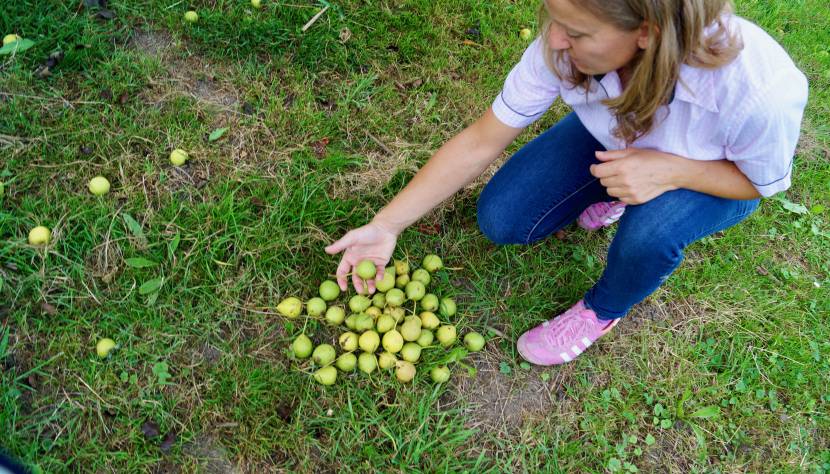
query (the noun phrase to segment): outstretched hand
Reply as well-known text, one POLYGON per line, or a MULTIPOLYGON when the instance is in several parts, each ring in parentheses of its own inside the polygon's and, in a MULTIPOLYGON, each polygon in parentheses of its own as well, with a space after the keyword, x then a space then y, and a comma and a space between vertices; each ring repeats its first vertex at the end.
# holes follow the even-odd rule
POLYGON ((375 280, 383 278, 385 267, 391 258, 397 239, 397 234, 374 222, 370 223, 361 227, 351 230, 338 240, 325 248, 326 253, 333 255, 342 252, 344 253, 336 272, 338 284, 343 292, 348 288, 347 275, 351 273, 353 286, 359 294, 364 294, 364 281, 352 270, 361 261, 367 259, 375 263, 377 270, 376 279, 367 281, 368 290, 370 294, 375 292, 375 280))

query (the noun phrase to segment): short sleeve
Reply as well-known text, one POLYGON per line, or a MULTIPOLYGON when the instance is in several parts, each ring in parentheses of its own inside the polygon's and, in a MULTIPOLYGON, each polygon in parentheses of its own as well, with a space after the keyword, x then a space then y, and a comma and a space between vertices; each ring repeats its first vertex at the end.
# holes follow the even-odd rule
POLYGON ((751 182, 762 196, 767 197, 790 188, 793 159, 798 140, 804 110, 807 100, 808 85, 805 76, 796 70, 791 74, 781 77, 768 87, 766 93, 761 95, 742 111, 741 117, 737 117, 728 137, 726 155, 751 182))
POLYGON ((549 109, 554 100, 558 97, 560 88, 560 81, 548 67, 545 61, 541 38, 537 38, 525 51, 520 61, 507 76, 503 89, 492 105, 493 112, 500 121, 509 126, 517 128, 524 128, 536 121, 549 109))

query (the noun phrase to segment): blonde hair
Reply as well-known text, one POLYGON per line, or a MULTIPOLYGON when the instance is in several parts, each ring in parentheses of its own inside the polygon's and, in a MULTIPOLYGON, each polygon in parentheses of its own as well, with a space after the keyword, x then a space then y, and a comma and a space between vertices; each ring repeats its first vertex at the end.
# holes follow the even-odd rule
MULTIPOLYGON (((578 0, 569 0, 575 5, 586 9, 596 17, 624 31, 638 30, 646 21, 649 33, 648 47, 638 52, 630 65, 630 79, 624 91, 618 98, 603 100, 618 120, 614 135, 629 144, 648 133, 655 126, 655 116, 660 107, 668 104, 679 78, 680 65, 685 64, 696 67, 715 69, 729 63, 737 56, 743 46, 739 38, 728 30, 723 17, 732 11, 730 0, 578 0), (715 27, 709 33, 705 31, 711 24, 715 27)), ((546 41, 552 22, 544 2, 538 14, 547 64, 559 78, 588 91, 593 77, 577 71, 573 64, 563 58, 565 51, 552 51, 546 41)))

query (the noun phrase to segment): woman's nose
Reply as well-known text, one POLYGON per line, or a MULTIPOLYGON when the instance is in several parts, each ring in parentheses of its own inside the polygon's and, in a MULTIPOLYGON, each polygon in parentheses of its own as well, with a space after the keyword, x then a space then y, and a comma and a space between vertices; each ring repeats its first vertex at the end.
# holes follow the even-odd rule
POLYGON ((548 42, 551 49, 558 50, 568 50, 571 46, 567 36, 563 28, 560 27, 555 24, 552 24, 549 29, 548 38, 548 42))

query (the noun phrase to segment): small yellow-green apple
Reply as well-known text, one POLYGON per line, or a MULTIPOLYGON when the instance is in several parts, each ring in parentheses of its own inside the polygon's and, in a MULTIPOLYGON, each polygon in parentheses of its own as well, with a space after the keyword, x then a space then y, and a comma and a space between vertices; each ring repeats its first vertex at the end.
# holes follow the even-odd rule
POLYGON ((30 245, 43 245, 48 244, 51 238, 51 231, 47 227, 43 226, 37 226, 30 230, 28 237, 28 241, 30 245))

